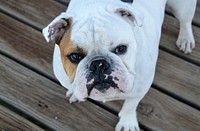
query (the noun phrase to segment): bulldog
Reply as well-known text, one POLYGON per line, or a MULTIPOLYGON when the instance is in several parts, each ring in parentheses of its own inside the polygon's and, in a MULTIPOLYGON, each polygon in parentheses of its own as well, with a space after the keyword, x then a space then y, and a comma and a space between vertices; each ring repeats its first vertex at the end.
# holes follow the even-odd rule
POLYGON ((161 29, 164 17, 165 8, 166 4, 170 7, 172 12, 180 22, 180 32, 176 43, 177 47, 185 53, 191 53, 195 45, 194 39, 191 26, 192 19, 194 15, 196 4, 196 0, 110 0, 71 0, 69 5, 67 11, 62 13, 53 20, 48 26, 43 29, 43 34, 48 43, 52 39, 55 45, 53 60, 53 66, 54 74, 61 84, 63 86, 68 89, 66 94, 69 98, 70 103, 77 101, 84 101, 88 98, 100 101, 121 100, 125 100, 124 104, 119 114, 120 119, 115 129, 118 131, 122 130, 127 131, 138 131, 139 129, 136 113, 136 109, 138 104, 148 91, 152 83, 154 77, 161 33, 161 29))

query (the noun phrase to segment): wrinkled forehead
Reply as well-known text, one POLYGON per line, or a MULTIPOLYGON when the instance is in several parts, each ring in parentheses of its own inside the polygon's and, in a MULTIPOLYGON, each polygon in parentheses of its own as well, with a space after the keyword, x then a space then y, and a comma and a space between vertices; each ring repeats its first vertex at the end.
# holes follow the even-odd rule
POLYGON ((91 46, 91 43, 95 44, 96 48, 97 46, 104 47, 108 46, 111 44, 115 43, 117 44, 121 42, 122 43, 128 43, 132 40, 130 39, 128 39, 133 37, 133 32, 130 24, 129 24, 121 18, 113 13, 114 14, 107 14, 96 17, 90 17, 83 19, 79 21, 75 21, 73 25, 72 33, 71 34, 71 38, 72 42, 77 44, 78 46, 80 43, 80 46, 83 45, 87 47, 91 46))

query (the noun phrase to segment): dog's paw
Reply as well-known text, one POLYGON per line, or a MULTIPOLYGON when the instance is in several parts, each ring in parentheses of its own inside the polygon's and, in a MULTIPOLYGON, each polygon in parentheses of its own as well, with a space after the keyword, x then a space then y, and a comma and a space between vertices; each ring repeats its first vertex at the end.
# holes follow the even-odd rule
POLYGON ((73 103, 78 101, 78 100, 74 94, 73 95, 73 91, 69 90, 68 92, 67 90, 66 96, 69 97, 69 103, 73 103))
POLYGON ((193 48, 195 47, 195 43, 193 38, 185 38, 187 37, 183 38, 184 37, 180 38, 179 38, 176 43, 176 44, 179 49, 180 50, 184 52, 186 54, 191 53, 193 48))
POLYGON ((126 116, 122 117, 121 116, 120 120, 116 126, 115 131, 140 131, 140 129, 138 125, 138 123, 136 117, 129 117, 131 116, 124 117, 126 116))
POLYGON ((177 47, 186 54, 191 53, 193 48, 195 47, 195 41, 193 35, 192 30, 190 26, 187 26, 187 27, 180 29, 180 32, 178 38, 176 42, 177 47))

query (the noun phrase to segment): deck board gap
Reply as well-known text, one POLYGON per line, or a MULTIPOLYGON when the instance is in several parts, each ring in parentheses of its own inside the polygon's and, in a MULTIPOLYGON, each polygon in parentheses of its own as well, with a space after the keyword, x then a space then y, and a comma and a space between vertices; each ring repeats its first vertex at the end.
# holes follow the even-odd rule
POLYGON ((154 130, 148 127, 140 122, 139 121, 139 126, 141 131, 154 131, 154 130))
MULTIPOLYGON (((187 61, 198 66, 200 66, 200 62, 196 61, 186 57, 183 56, 185 55, 181 55, 173 51, 168 49, 160 44, 160 47, 159 48, 164 51, 173 55, 177 57, 187 61)), ((40 32, 42 32, 42 28, 41 30, 40 28, 29 23, 19 18, 18 17, 11 14, 5 11, 0 9, 0 12, 5 13, 3 14, 7 15, 12 18, 20 22, 21 22, 26 25, 33 28, 34 29, 40 32)), ((166 11, 166 15, 168 15, 174 18, 173 14, 170 13, 166 11)), ((64 3, 65 2, 59 1, 56 2, 60 2, 64 3)))
POLYGON ((38 27, 33 25, 28 22, 27 22, 22 19, 21 19, 18 17, 12 14, 11 14, 8 12, 1 9, 0 8, 0 12, 18 21, 30 27, 31 27, 36 30, 40 32, 43 32, 41 31, 43 30, 38 27))
MULTIPOLYGON (((195 65, 200 67, 200 62, 194 60, 187 57, 184 57, 184 55, 181 55, 175 52, 170 50, 171 49, 168 49, 162 45, 159 45, 159 49, 174 56, 178 58, 182 59, 195 65)), ((188 55, 190 54, 185 54, 188 55)))
POLYGON ((23 111, 9 103, 5 101, 0 98, 0 105, 5 106, 3 107, 7 108, 17 114, 31 122, 36 125, 45 130, 51 131, 55 131, 56 130, 52 128, 46 124, 39 120, 35 118, 29 114, 23 111))
POLYGON ((31 66, 24 62, 19 59, 15 58, 11 55, 7 53, 2 50, 0 50, 0 54, 1 54, 6 57, 12 60, 13 61, 14 61, 25 67, 34 72, 35 72, 40 75, 50 80, 59 85, 60 85, 60 84, 57 79, 48 74, 41 71, 31 66))
POLYGON ((151 87, 159 91, 160 92, 161 92, 177 100, 178 101, 183 103, 191 107, 200 111, 200 106, 192 102, 185 99, 184 98, 177 95, 173 93, 168 91, 161 87, 153 83, 151 87))
MULTIPOLYGON (((45 74, 42 72, 34 68, 27 64, 22 61, 15 58, 9 54, 6 53, 0 50, 0 54, 4 56, 9 59, 10 59, 15 62, 16 62, 21 65, 25 67, 26 68, 27 68, 32 71, 35 72, 40 75, 48 79, 49 80, 50 80, 55 83, 61 86, 61 85, 57 79, 50 76, 51 75, 45 74)), ((91 99, 86 100, 100 107, 113 114, 117 116, 118 116, 118 112, 115 110, 111 109, 103 104, 103 103, 96 101, 95 101, 91 99)))
POLYGON ((57 0, 55 1, 61 4, 66 6, 67 8, 69 4, 69 3, 61 0, 57 0))

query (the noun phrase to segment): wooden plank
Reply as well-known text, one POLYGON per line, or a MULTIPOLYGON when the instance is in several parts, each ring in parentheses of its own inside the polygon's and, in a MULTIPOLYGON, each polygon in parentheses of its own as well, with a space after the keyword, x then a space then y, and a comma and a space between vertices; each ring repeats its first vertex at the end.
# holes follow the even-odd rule
POLYGON ((19 22, 14 20, 7 16, 1 13, 0 14, 0 30, 1 28, 0 35, 0 47, 1 45, 0 51, 1 51, 12 56, 16 58, 18 57, 20 61, 26 63, 32 67, 36 69, 38 69, 44 73, 49 74, 50 64, 52 62, 53 50, 54 44, 47 44, 41 33, 19 22))
POLYGON ((200 26, 200 0, 197 0, 197 5, 195 14, 194 19, 193 21, 195 21, 193 22, 199 26, 200 26))
MULTIPOLYGON (((8 47, 5 47, 10 50, 15 52, 16 54, 16 51, 19 55, 20 56, 16 55, 15 57, 15 54, 11 54, 12 56, 16 58, 17 56, 18 59, 22 59, 20 58, 25 59, 23 57, 29 58, 28 59, 30 60, 26 63, 30 63, 28 64, 33 65, 33 64, 36 60, 36 65, 40 62, 37 62, 37 60, 33 59, 29 56, 30 57, 26 57, 26 55, 23 56, 23 55, 22 51, 20 54, 20 52, 15 50, 16 49, 12 49, 12 45, 11 47, 8 48, 8 47)), ((30 28, 28 29, 27 30, 28 26, 27 28, 25 27, 22 28, 26 28, 27 31, 31 33, 29 34, 32 34, 32 31, 30 31, 31 29, 30 28)), ((4 39, 6 38, 2 37, 1 40, 3 39, 3 41, 6 41, 8 40, 5 40, 9 38, 4 39)), ((41 68, 44 69, 45 69, 42 64, 40 64, 41 68)), ((170 121, 174 121, 174 124, 176 124, 176 120, 172 120, 174 119, 170 120, 170 121)), ((21 34, 22 32, 22 37, 24 35, 23 32, 24 31, 20 31, 21 34)), ((9 46, 11 45, 7 42, 6 42, 7 44, 7 46, 9 46)), ((30 48, 32 47, 30 45, 26 45, 30 48)), ((15 23, 15 27, 17 24, 17 22, 12 22, 15 23)), ((170 113, 166 111, 167 112, 163 112, 166 114, 170 113)), ((30 37, 30 35, 27 35, 27 37, 30 37)), ((158 119, 157 123, 160 123, 158 119)), ((35 44, 36 43, 32 42, 31 43, 35 44)), ((155 126, 160 126, 158 124, 155 126)), ((28 42, 30 42, 30 41, 29 39, 28 42)), ((39 43, 41 44, 45 43, 43 42, 44 43, 39 43)), ((162 101, 158 101, 161 102, 162 104, 162 101)), ((9 33, 8 33, 9 35, 11 34, 9 33)), ((18 43, 17 40, 16 43, 18 43)), ((170 126, 173 127, 173 125, 170 126)), ((172 107, 175 108, 177 107, 172 107)), ((12 26, 11 28, 13 28, 12 26)), ((2 36, 1 34, 0 36, 2 36)), ((10 37, 9 39, 11 39, 10 37)), ((34 38, 33 40, 35 40, 34 38)), ((38 58, 40 58, 39 56, 38 58)), ((187 81, 186 79, 185 81, 187 81)), ((157 97, 156 99, 158 99, 157 97)))
MULTIPOLYGON (((34 68, 52 76, 50 72, 49 71, 49 66, 52 60, 53 46, 53 44, 46 44, 41 34, 36 31, 28 27, 26 29, 23 24, 17 22, 2 14, 2 16, 1 14, 2 19, 1 23, 3 23, 2 30, 3 30, 0 34, 1 50, 6 53, 11 55, 17 59, 19 59, 34 68), (14 34, 12 33, 10 32, 14 32, 14 34)), ((176 81, 170 77, 168 76, 173 76, 174 72, 173 68, 169 68, 172 64, 176 70, 180 70, 179 67, 176 67, 177 63, 178 63, 182 60, 177 59, 174 57, 166 54, 162 55, 163 51, 161 54, 162 56, 159 60, 165 59, 169 56, 169 59, 173 59, 174 60, 170 62, 172 63, 166 65, 164 61, 160 62, 159 61, 157 76, 154 82, 154 84, 158 85, 171 92, 172 92, 178 96, 197 105, 200 106, 200 103, 198 102, 199 96, 199 90, 198 85, 199 81, 194 78, 200 78, 192 75, 190 75, 193 80, 194 85, 193 90, 190 89, 191 85, 191 82, 187 80, 187 77, 184 77, 184 70, 187 69, 191 68, 195 71, 200 69, 199 68, 195 66, 191 65, 187 62, 181 61, 183 62, 180 62, 185 64, 185 66, 182 66, 182 72, 178 72, 178 76, 181 76, 176 79, 181 81, 176 81), (170 73, 162 74, 164 73, 158 73, 162 71, 162 72, 166 71, 170 73), (183 91, 188 92, 190 92, 190 94, 185 95, 183 91), (182 81, 186 81, 182 83, 179 82, 182 81), (158 78, 166 78, 164 79, 160 79, 158 78), (195 95, 189 95, 191 94, 197 94, 195 95), (166 83, 167 81, 167 86, 166 87, 166 83), (173 87, 174 88, 169 88, 169 87, 173 87)), ((173 37, 169 33, 170 37, 169 39, 164 39, 165 43, 170 43, 170 38, 173 37)), ((198 52, 196 52, 197 57, 196 57, 198 60, 198 52)), ((173 45, 175 44, 170 44, 173 45)), ((194 53, 195 55, 195 50, 194 53)), ((192 56, 187 56, 190 57, 192 56)))
POLYGON ((51 0, 0 0, 0 9, 5 11, 21 19, 21 20, 26 22, 41 29, 54 19, 54 18, 62 12, 66 10, 67 7, 55 1, 51 0))
POLYGON ((200 67, 197 66, 183 60, 176 57, 173 57, 172 55, 160 50, 159 57, 156 70, 156 74, 154 80, 154 84, 162 88, 162 90, 164 90, 173 94, 180 98, 193 104, 200 108, 200 101, 199 103, 200 97, 200 71, 200 67))
POLYGON ((0 55, 0 84, 1 82, 0 90, 1 90, 0 94, 0 98, 5 101, 8 102, 17 108, 27 113, 38 120, 41 121, 55 130, 99 130, 113 130, 117 122, 117 117, 101 108, 89 102, 69 104, 69 103, 65 96, 65 89, 56 84, 49 80, 39 75, 34 72, 27 69, 15 62, 10 60, 4 56, 0 55))
POLYGON ((167 15, 166 14, 162 30, 161 42, 161 46, 173 52, 186 59, 193 61, 199 65, 200 65, 200 28, 195 26, 193 26, 193 30, 196 43, 196 47, 194 48, 192 53, 188 55, 183 54, 183 52, 178 50, 178 49, 175 44, 178 36, 179 28, 178 21, 172 17, 167 15))
MULTIPOLYGON (((144 98, 140 103, 137 110, 139 122, 153 130, 164 131, 198 131, 200 126, 200 114, 199 110, 197 110, 186 105, 152 88, 151 88, 147 94, 144 98)), ((121 107, 122 101, 117 101, 119 102, 110 102, 106 103, 106 107, 119 111, 121 107)))
MULTIPOLYGON (((50 61, 45 60, 48 58, 49 59, 51 58, 50 53, 51 55, 52 47, 50 46, 46 46, 45 42, 40 39, 42 39, 39 35, 40 33, 6 16, 0 13, 0 17, 2 18, 2 22, 1 20, 0 23, 3 23, 3 21, 6 21, 2 27, 1 26, 2 32, 2 34, 0 31, 0 41, 3 51, 9 53, 13 57, 22 61, 25 61, 26 64, 31 66, 35 64, 35 67, 39 70, 44 72, 48 72, 49 71, 45 69, 44 65, 46 65, 50 64, 50 61), (28 49, 32 48, 32 46, 38 47, 38 49, 45 48, 46 48, 46 50, 42 50, 43 52, 32 50, 32 54, 28 49), (18 48, 22 47, 24 48, 22 51, 15 49, 16 44, 18 44, 18 48), (42 55, 45 51, 46 54, 43 55, 49 55, 46 59, 46 57, 42 57, 38 54, 42 53, 42 55), (39 36, 38 39, 37 37, 29 39, 26 38, 33 36, 39 36), (26 39, 26 42, 23 43, 23 39, 26 39), (44 64, 38 61, 44 61, 42 62, 47 64, 44 64), (5 37, 7 36, 5 34, 9 35, 9 37, 5 37), (17 38, 22 38, 20 39, 15 39, 17 38), (28 35, 31 34, 30 36, 28 35), (25 44, 28 43, 30 44, 25 44)), ((147 115, 144 121, 146 121, 145 125, 155 128, 163 128, 164 130, 164 123, 161 127, 159 124, 160 123, 162 123, 163 119, 155 119, 154 123, 158 123, 158 124, 153 125, 152 123, 151 125, 151 119, 152 118, 147 115)), ((175 128, 177 120, 178 119, 170 118, 171 114, 170 110, 166 110, 163 115, 167 115, 165 116, 166 118, 165 120, 166 122, 169 118, 171 122, 168 126, 172 129, 175 128)), ((161 99, 156 98, 157 99, 157 104, 161 102, 161 107, 154 107, 156 111, 159 111, 159 108, 164 108, 162 104, 162 103, 166 103, 161 99)), ((174 103, 177 104, 177 108, 176 106, 172 107, 171 111, 172 110, 175 110, 174 114, 176 114, 176 110, 179 110, 179 105, 182 103, 178 102, 174 103)), ((151 100, 155 98, 153 97, 152 99, 145 99, 146 103, 151 103, 151 100)), ((196 109, 191 108, 188 106, 184 105, 184 109, 185 107, 186 106, 188 110, 190 108, 192 111, 196 109)), ((64 103, 66 102, 64 101, 60 102, 56 106, 60 107, 59 106, 59 104, 61 104, 60 106, 64 103)), ((176 65, 177 57, 174 62, 173 60, 172 62, 175 66, 176 65)), ((182 112, 183 114, 187 114, 187 110, 183 110, 182 112)), ((188 123, 192 123, 195 125, 195 122, 191 121, 188 121, 188 123)), ((161 93, 159 94, 160 98, 162 98, 162 95, 165 95, 161 93)), ((189 62, 183 62, 189 65, 189 66, 188 69, 191 65, 187 63, 189 62)), ((38 83, 39 85, 38 86, 45 84, 43 83, 38 83)), ((63 97, 64 97, 64 91, 65 93, 64 89, 62 93, 63 97)), ((195 121, 198 121, 199 119, 195 117, 195 121)), ((187 119, 181 118, 185 121, 187 121, 187 119)), ((111 108, 115 109, 115 105, 111 108)), ((161 62, 160 62, 160 64, 166 64, 161 62)), ((182 80, 186 82, 189 80, 182 80)), ((170 99, 168 105, 169 105, 171 100, 170 99)), ((193 118, 194 114, 190 117, 193 118)), ((181 122, 178 124, 183 125, 181 122)), ((162 69, 165 70, 166 67, 162 69)), ((161 51, 161 55, 162 57, 162 53, 161 51)), ((172 55, 171 57, 174 59, 172 55)), ((164 75, 166 74, 162 74, 160 75, 164 75)), ((81 105, 79 106, 83 106, 85 105, 81 105)), ((48 87, 48 85, 45 86, 48 87)), ((168 97, 165 98, 168 99, 168 97)), ((57 101, 59 101, 58 98, 57 101)), ((169 70, 171 69, 166 69, 169 70)), ((177 100, 172 100, 175 101, 177 100)))
MULTIPOLYGON (((32 0, 26 1, 20 0, 22 1, 18 2, 11 0, 3 0, 5 1, 0 1, 0 8, 4 11, 14 15, 18 18, 35 26, 41 29, 46 26, 47 26, 49 22, 53 20, 57 15, 66 10, 66 8, 64 5, 60 4, 55 1, 49 0, 42 1, 38 0, 32 0), (30 11, 23 12, 25 11, 23 10, 29 10, 30 8, 30 11)), ((175 44, 179 30, 178 29, 179 27, 177 22, 175 18, 172 18, 167 15, 166 14, 165 21, 163 28, 163 33, 161 41, 161 45, 166 48, 173 52, 178 53, 180 56, 193 61, 200 64, 200 44, 198 44, 200 40, 200 29, 195 26, 193 26, 195 34, 196 43, 196 47, 192 54, 190 55, 185 55, 180 51, 179 51, 175 45, 175 44)), ((198 0, 198 5, 195 20, 199 21, 200 17, 199 18, 200 13, 197 12, 200 12, 200 0, 198 0)), ((67 0, 61 0, 67 2, 69 1, 67 0)))
POLYGON ((40 131, 44 130, 42 129, 36 125, 34 124, 22 117, 17 114, 6 108, 1 105, 0 106, 0 130, 3 131, 37 131, 35 130, 40 131))

